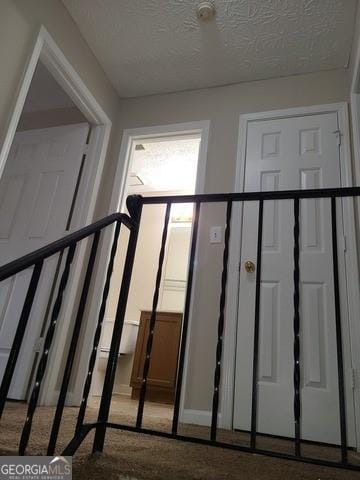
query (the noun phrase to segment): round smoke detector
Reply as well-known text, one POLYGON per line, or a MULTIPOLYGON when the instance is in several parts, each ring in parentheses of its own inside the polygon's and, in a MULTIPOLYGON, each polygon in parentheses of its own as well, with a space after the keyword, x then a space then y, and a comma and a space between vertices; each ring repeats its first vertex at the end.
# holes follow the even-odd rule
POLYGON ((210 1, 204 1, 199 3, 196 9, 197 17, 201 20, 207 21, 213 18, 215 14, 215 8, 214 4, 210 1))

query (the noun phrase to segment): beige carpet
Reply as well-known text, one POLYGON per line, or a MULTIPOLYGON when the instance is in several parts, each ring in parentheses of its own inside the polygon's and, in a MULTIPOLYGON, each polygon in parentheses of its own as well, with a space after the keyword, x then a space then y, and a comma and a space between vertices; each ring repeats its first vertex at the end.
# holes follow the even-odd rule
MULTIPOLYGON (((246 480, 343 480, 360 480, 360 472, 354 472, 277 459, 177 441, 128 432, 109 430, 106 439, 104 454, 90 455, 93 432, 89 435, 73 459, 74 469, 74 479, 112 480, 131 479, 146 480, 246 480)), ((0 455, 15 453, 26 411, 25 406, 21 404, 8 403, 0 427, 0 455)), ((45 454, 54 409, 47 407, 40 407, 37 411, 28 451, 29 454, 45 454)), ((171 410, 152 404, 146 404, 144 426, 170 432, 171 410)), ((77 409, 67 408, 65 412, 58 444, 58 452, 71 439, 74 427, 77 409)), ((133 425, 135 409, 133 405, 114 401, 110 420, 133 425)), ((278 451, 291 452, 293 447, 290 442, 264 438, 259 440, 259 448, 272 448, 278 451)), ((338 453, 336 449, 322 447, 304 446, 304 454, 327 458, 338 458, 338 453)), ((248 435, 231 432, 219 431, 219 440, 246 445, 248 441, 248 435)), ((208 438, 208 428, 185 425, 181 427, 179 433, 208 438)), ((97 409, 93 407, 88 409, 87 420, 91 421, 96 418, 97 409)), ((358 458, 352 453, 351 461, 356 462, 358 458)))

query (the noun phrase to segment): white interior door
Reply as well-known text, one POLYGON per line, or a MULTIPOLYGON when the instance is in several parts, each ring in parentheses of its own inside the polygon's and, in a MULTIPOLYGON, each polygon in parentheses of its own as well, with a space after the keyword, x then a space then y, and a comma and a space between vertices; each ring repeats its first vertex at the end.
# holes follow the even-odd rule
MULTIPOLYGON (((62 237, 65 233, 89 129, 87 124, 74 125, 22 132, 16 134, 0 183, 0 264, 2 265, 62 237)), ((22 399, 26 398, 26 392, 35 354, 35 344, 40 335, 58 256, 45 261, 40 281, 9 394, 9 398, 22 399)), ((0 283, 0 379, 1 381, 33 269, 28 269, 9 279, 0 283)))
MULTIPOLYGON (((302 413, 301 434, 303 439, 340 444, 340 435, 333 277, 330 199, 310 199, 300 201, 300 287, 301 397, 302 413)), ((257 432, 294 437, 293 401, 294 397, 293 378, 293 267, 293 234, 294 218, 293 201, 268 201, 264 202, 260 310, 257 432)), ((257 191, 341 187, 338 136, 338 121, 336 112, 278 119, 248 122, 245 173, 245 191, 257 191)), ((243 216, 236 366, 234 416, 234 429, 250 430, 256 273, 247 273, 243 267, 246 260, 256 261, 258 210, 258 202, 248 202, 244 204, 243 216)), ((354 446, 354 411, 351 384, 347 382, 346 388, 349 444, 354 446)), ((343 308, 342 316, 345 365, 345 375, 350 373, 347 312, 343 308)), ((343 274, 344 259, 339 250, 340 270, 343 274)), ((338 217, 339 231, 343 227, 340 207, 338 217)), ((344 276, 340 276, 340 281, 345 282, 344 276)))

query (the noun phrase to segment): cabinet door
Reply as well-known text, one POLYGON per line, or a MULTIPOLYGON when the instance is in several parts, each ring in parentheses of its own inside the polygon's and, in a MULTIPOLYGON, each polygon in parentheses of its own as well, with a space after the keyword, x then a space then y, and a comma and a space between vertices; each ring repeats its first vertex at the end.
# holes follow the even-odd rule
MULTIPOLYGON (((181 329, 181 314, 169 313, 158 313, 155 324, 154 335, 148 379, 148 386, 161 387, 169 390, 173 390, 175 386, 179 345, 181 329)), ((137 386, 141 384, 150 322, 150 312, 142 312, 138 338, 135 355, 131 382, 132 386, 137 386)))

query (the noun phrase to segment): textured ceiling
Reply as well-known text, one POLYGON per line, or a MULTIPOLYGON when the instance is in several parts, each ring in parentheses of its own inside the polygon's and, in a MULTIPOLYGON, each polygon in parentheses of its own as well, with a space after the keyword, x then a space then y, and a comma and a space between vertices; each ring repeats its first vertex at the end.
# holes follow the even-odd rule
POLYGON ((356 0, 215 0, 216 16, 211 22, 199 22, 195 13, 196 0, 62 0, 121 97, 129 97, 191 89, 345 67, 348 63, 354 27, 356 0))
MULTIPOLYGON (((144 185, 131 187, 128 189, 128 193, 141 193, 154 191, 158 192, 163 191, 177 191, 193 193, 195 188, 198 155, 200 142, 200 138, 183 138, 185 139, 165 140, 146 143, 142 142, 144 150, 135 150, 132 155, 131 164, 131 173, 141 179, 144 185)), ((130 178, 130 185, 132 182, 132 178, 130 178)))
POLYGON ((38 111, 43 111, 52 109, 73 107, 75 106, 71 99, 60 86, 42 63, 39 62, 36 67, 26 99, 23 111, 26 113, 38 111))

